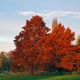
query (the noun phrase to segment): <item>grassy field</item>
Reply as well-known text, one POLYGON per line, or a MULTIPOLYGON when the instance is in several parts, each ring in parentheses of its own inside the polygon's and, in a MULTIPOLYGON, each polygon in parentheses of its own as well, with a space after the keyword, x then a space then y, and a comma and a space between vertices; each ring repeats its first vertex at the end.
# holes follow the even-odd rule
POLYGON ((11 73, 9 74, 0 74, 0 80, 80 80, 80 76, 78 75, 71 75, 57 76, 31 76, 30 74, 24 73, 11 73))

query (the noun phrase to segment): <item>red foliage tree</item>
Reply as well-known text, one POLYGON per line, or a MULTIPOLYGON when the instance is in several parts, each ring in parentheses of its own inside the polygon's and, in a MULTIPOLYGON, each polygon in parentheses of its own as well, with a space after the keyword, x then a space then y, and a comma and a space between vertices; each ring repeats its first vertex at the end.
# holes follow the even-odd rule
POLYGON ((66 30, 62 24, 58 24, 54 29, 52 33, 49 34, 46 38, 46 40, 43 46, 44 46, 44 50, 45 48, 48 54, 52 54, 53 55, 53 59, 52 57, 53 60, 51 60, 53 64, 56 68, 62 68, 69 71, 72 71, 73 67, 72 57, 73 55, 72 51, 73 47, 72 48, 73 44, 72 46, 71 43, 74 39, 74 32, 70 32, 72 31, 68 28, 66 30), (47 51, 48 50, 50 51, 47 51))
POLYGON ((35 70, 35 66, 38 65, 35 63, 37 63, 36 59, 39 53, 41 56, 43 53, 43 51, 41 49, 42 43, 44 42, 43 37, 47 35, 47 33, 49 30, 50 29, 46 27, 44 22, 42 18, 43 17, 35 16, 34 16, 30 19, 32 20, 28 20, 27 19, 26 24, 23 28, 23 30, 18 34, 20 35, 16 36, 14 41, 16 46, 16 49, 13 51, 12 58, 13 69, 16 71, 17 70, 22 71, 27 70, 31 70, 31 72, 34 68, 35 70))

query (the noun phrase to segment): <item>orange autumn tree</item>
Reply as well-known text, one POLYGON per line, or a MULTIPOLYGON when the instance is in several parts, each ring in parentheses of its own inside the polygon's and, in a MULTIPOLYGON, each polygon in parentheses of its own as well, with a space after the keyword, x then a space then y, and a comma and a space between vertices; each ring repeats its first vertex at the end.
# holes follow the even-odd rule
POLYGON ((45 53, 50 54, 53 56, 49 58, 51 59, 50 62, 51 60, 50 64, 53 65, 53 68, 59 70, 61 73, 61 70, 66 71, 71 71, 69 72, 76 71, 80 72, 80 46, 78 45, 73 45, 73 43, 71 43, 75 40, 75 36, 74 32, 73 32, 68 28, 64 28, 64 27, 60 22, 59 25, 56 21, 56 19, 53 23, 52 28, 52 33, 48 34, 49 35, 45 37, 45 43, 43 43, 43 47, 45 51, 45 53))
POLYGON ((46 38, 45 42, 43 46, 44 46, 44 50, 46 51, 48 52, 46 53, 54 55, 53 56, 52 64, 53 64, 55 68, 60 69, 58 68, 70 71, 72 71, 73 67, 72 56, 73 55, 72 50, 72 46, 74 46, 70 43, 74 40, 74 32, 72 32, 68 27, 66 30, 62 24, 55 24, 57 25, 53 25, 53 29, 52 33, 48 34, 48 36, 46 38), (46 50, 51 50, 49 51, 46 50))
POLYGON ((24 26, 22 31, 20 32, 18 36, 16 36, 14 41, 16 48, 13 52, 12 50, 12 63, 13 71, 24 71, 29 70, 27 71, 32 71, 36 69, 37 69, 37 64, 36 60, 37 61, 36 59, 39 53, 41 56, 43 52, 41 49, 41 47, 43 43, 44 42, 43 37, 47 35, 47 33, 49 30, 49 28, 45 26, 45 24, 42 18, 43 17, 40 17, 36 15, 37 16, 34 16, 29 20, 26 21, 26 25, 24 26))

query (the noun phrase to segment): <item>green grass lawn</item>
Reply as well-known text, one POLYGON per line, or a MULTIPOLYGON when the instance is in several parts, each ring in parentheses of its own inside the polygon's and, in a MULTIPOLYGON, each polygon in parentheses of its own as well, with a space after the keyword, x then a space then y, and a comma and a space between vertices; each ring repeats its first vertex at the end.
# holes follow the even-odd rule
POLYGON ((70 75, 58 76, 31 76, 30 74, 24 73, 11 73, 7 74, 0 74, 0 80, 80 80, 80 76, 79 75, 75 75, 74 77, 74 75, 70 75))

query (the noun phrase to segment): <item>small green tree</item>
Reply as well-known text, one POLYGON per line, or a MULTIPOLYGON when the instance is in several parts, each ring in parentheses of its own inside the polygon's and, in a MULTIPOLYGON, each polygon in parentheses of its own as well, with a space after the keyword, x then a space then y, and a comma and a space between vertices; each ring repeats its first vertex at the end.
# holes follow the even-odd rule
POLYGON ((0 72, 9 71, 10 69, 11 60, 10 59, 6 57, 4 52, 1 52, 0 57, 0 72))

